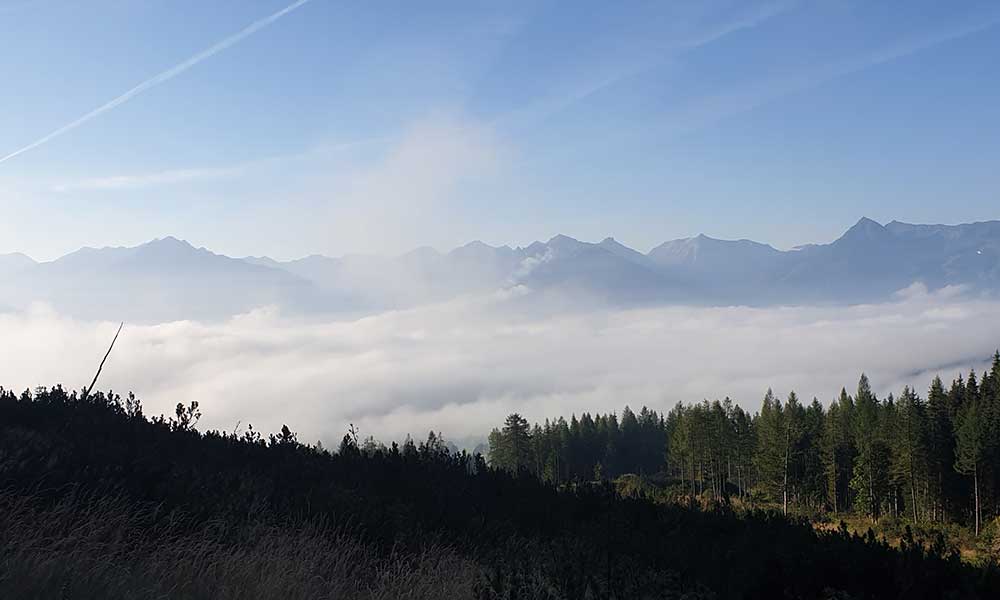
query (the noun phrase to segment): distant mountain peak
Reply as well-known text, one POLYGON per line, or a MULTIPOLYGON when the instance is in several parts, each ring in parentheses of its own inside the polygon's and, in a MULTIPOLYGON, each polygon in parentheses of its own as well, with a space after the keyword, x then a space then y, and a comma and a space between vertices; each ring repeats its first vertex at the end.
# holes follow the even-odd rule
POLYGON ((884 226, 876 221, 867 217, 861 217, 855 225, 850 228, 854 230, 863 230, 867 231, 874 230, 880 230, 884 229, 884 226))
POLYGON ((185 240, 181 240, 171 235, 161 238, 156 238, 140 246, 149 247, 174 248, 185 249, 195 249, 194 246, 185 240))
POLYGON ((855 242, 863 240, 869 240, 882 238, 887 232, 886 227, 875 221, 867 217, 862 217, 859 221, 844 233, 835 243, 851 242, 855 242))
POLYGON ((581 242, 573 238, 563 234, 557 234, 548 240, 547 244, 561 244, 572 243, 577 244, 581 242))
POLYGON ((0 272, 7 274, 37 266, 37 262, 27 255, 20 253, 11 253, 9 254, 0 254, 0 272))
POLYGON ((634 252, 634 250, 627 246, 623 244, 614 238, 609 236, 603 239, 598 245, 608 248, 621 249, 626 249, 630 251, 634 252))
POLYGON ((441 257, 441 254, 435 248, 428 246, 421 246, 403 254, 399 258, 403 260, 416 261, 430 261, 435 260, 441 257))
POLYGON ((467 261, 481 260, 486 261, 492 260, 501 255, 507 254, 511 252, 510 248, 505 246, 499 247, 492 246, 480 240, 475 240, 469 242, 462 246, 453 249, 447 253, 447 256, 467 261))
POLYGON ((19 262, 27 264, 33 264, 37 262, 29 256, 25 254, 18 252, 13 252, 15 253, 0 254, 0 259, 19 262))
POLYGON ((574 253, 588 245, 568 236, 562 234, 558 234, 550 239, 545 245, 548 249, 560 254, 565 253, 574 253))

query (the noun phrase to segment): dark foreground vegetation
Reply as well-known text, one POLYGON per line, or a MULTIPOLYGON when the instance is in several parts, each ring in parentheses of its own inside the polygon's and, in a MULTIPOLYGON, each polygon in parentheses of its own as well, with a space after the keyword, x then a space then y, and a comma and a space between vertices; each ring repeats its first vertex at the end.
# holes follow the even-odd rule
POLYGON ((437 435, 418 445, 382 447, 347 436, 336 453, 299 443, 289 429, 265 438, 249 429, 243 434, 196 431, 197 405, 178 407, 175 417, 148 419, 137 400, 109 394, 80 395, 57 388, 18 395, 0 390, 0 598, 418 598, 992 598, 1000 588, 1000 577, 992 568, 967 565, 941 541, 929 546, 908 538, 896 549, 870 535, 858 536, 839 528, 819 532, 806 521, 753 509, 738 515, 723 502, 708 510, 650 501, 639 488, 622 495, 608 482, 548 483, 526 472, 488 467, 482 457, 450 453, 437 435))

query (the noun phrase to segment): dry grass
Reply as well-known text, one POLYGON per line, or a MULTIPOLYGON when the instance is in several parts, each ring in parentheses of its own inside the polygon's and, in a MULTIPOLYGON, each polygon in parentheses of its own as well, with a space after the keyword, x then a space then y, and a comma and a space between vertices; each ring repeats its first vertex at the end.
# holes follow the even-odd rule
POLYGON ((416 553, 379 556, 368 547, 335 528, 311 523, 281 525, 253 519, 237 527, 219 521, 196 526, 177 513, 166 514, 152 506, 137 507, 120 498, 72 493, 53 505, 31 496, 0 492, 0 598, 88 599, 141 598, 240 599, 359 599, 363 600, 473 598, 478 568, 445 548, 431 547, 416 553))

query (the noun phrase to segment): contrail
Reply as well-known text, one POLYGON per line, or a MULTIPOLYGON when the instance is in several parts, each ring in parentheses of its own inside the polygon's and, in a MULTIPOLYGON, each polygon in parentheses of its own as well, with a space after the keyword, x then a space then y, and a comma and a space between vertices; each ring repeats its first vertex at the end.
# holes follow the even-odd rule
POLYGON ((282 17, 305 4, 311 0, 299 0, 283 9, 267 17, 263 18, 173 67, 139 84, 110 101, 24 147, 0 158, 0 164, 40 146, 59 136, 70 131, 112 109, 130 100, 140 94, 179 75, 192 67, 241 41, 245 38, 275 22, 282 17))

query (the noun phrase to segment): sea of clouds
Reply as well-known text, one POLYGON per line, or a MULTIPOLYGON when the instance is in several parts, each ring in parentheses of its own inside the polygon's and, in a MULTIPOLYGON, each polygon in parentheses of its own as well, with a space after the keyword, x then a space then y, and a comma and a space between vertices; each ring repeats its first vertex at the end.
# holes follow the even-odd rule
MULTIPOLYGON (((336 444, 351 422, 364 434, 386 440, 425 436, 432 429, 469 448, 514 410, 534 421, 571 413, 617 411, 626 405, 667 410, 677 403, 728 397, 754 411, 769 386, 782 396, 794 389, 806 402, 815 396, 827 405, 844 385, 850 390, 864 370, 882 396, 911 384, 923 393, 935 373, 948 380, 975 367, 981 370, 1000 343, 1000 302, 951 289, 930 293, 916 285, 887 303, 858 306, 589 308, 525 309, 525 289, 459 298, 443 303, 361 317, 304 320, 267 307, 215 323, 183 321, 150 325, 126 325, 97 386, 123 393, 132 389, 145 403, 147 414, 171 413, 173 405, 198 400, 203 410, 202 428, 276 430, 286 423, 305 441, 336 444)), ((89 382, 118 324, 76 320, 37 304, 27 311, 0 313, 0 385, 19 390, 57 383, 77 390, 89 382)))

